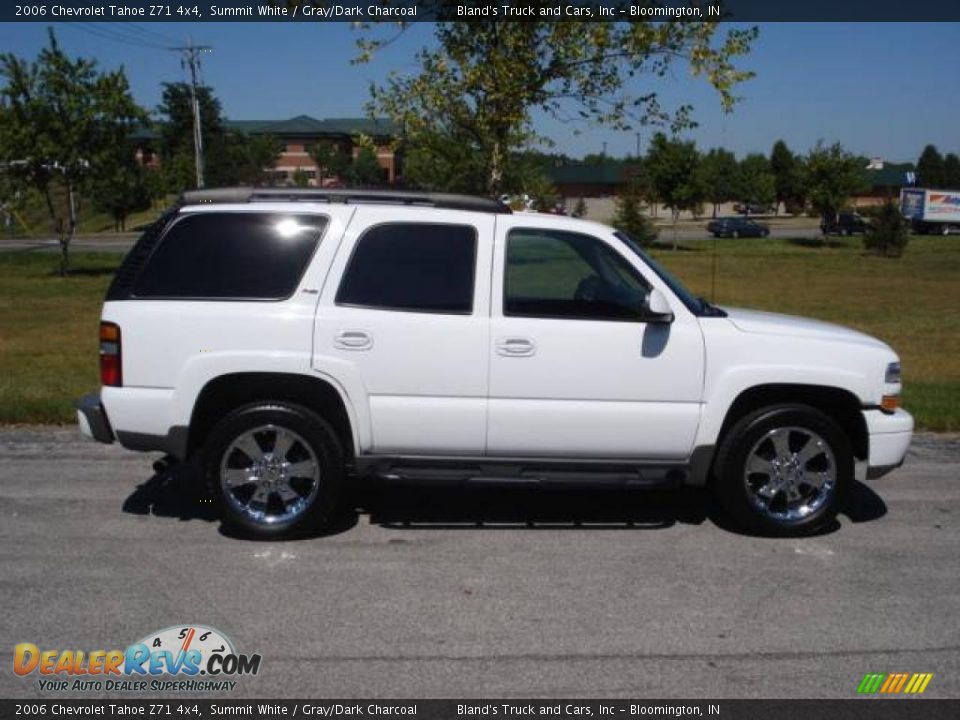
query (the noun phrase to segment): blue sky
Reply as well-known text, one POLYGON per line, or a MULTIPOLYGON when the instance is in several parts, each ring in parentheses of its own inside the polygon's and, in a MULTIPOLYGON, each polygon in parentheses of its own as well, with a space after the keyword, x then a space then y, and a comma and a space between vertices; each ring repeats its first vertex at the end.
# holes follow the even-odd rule
MULTIPOLYGON (((739 89, 744 100, 730 116, 721 112, 717 96, 704 81, 691 79, 681 67, 656 84, 666 107, 691 102, 699 127, 687 134, 703 147, 722 145, 739 153, 766 151, 782 136, 794 150, 805 151, 819 139, 838 141, 854 152, 881 156, 894 161, 915 160, 925 143, 932 142, 944 152, 960 150, 960 24, 846 23, 826 24, 762 23, 760 38, 742 64, 758 75, 739 89)), ((251 23, 143 24, 133 27, 116 22, 87 26, 55 24, 62 45, 71 53, 95 58, 105 67, 125 66, 137 101, 152 109, 158 102, 161 82, 184 79, 177 54, 159 48, 167 43, 153 32, 182 43, 190 32, 195 42, 213 45, 215 51, 204 59, 204 80, 214 88, 228 117, 235 119, 281 119, 303 113, 319 117, 362 116, 370 82, 380 81, 389 71, 413 72, 413 52, 431 40, 431 26, 418 23, 368 65, 353 66, 355 34, 348 23, 251 23)), ((600 151, 606 141, 608 154, 634 152, 636 135, 586 126, 579 129, 538 117, 538 130, 556 140, 557 149, 575 156, 600 151)), ((46 24, 0 24, 0 49, 32 58, 46 41, 46 24)), ((652 130, 642 130, 641 141, 644 147, 652 130)))

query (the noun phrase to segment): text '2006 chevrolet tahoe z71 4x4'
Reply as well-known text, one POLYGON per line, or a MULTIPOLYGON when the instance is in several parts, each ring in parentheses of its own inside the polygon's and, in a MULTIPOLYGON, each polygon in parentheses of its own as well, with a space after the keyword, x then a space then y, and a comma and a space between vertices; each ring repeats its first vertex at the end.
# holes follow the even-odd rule
POLYGON ((121 265, 106 297, 100 330, 102 390, 79 401, 79 426, 89 436, 137 450, 161 450, 180 459, 199 457, 223 521, 264 537, 288 534, 327 523, 347 476, 371 473, 456 480, 609 481, 656 485, 711 485, 733 518, 752 531, 779 535, 812 533, 831 521, 858 471, 873 478, 901 465, 912 437, 913 418, 899 407, 900 363, 891 348, 874 338, 830 324, 712 305, 695 297, 624 234, 594 222, 511 211, 497 201, 455 196, 340 191, 232 189, 194 192, 144 234, 121 265))

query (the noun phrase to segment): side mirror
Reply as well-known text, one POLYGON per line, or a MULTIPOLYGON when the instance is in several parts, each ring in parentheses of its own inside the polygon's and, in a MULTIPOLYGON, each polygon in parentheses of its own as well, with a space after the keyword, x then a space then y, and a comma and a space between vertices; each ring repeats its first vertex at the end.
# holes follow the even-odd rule
POLYGON ((674 314, 665 296, 657 289, 655 288, 650 291, 647 302, 642 311, 641 316, 641 320, 648 323, 657 323, 668 324, 673 322, 675 318, 674 314))

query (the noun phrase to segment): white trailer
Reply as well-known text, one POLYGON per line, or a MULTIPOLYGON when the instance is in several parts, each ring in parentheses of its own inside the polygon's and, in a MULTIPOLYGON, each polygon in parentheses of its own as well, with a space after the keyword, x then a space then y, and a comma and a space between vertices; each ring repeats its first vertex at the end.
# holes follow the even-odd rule
POLYGON ((943 234, 960 233, 960 191, 913 188, 905 188, 901 190, 900 204, 902 216, 911 220, 914 231, 921 234, 943 234))

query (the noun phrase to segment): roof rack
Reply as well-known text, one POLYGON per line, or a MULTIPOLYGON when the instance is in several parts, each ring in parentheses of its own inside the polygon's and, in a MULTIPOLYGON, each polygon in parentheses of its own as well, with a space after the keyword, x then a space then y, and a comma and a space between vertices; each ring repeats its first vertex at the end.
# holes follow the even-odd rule
POLYGON ((236 187, 185 191, 180 198, 180 205, 270 202, 319 202, 353 204, 391 204, 440 208, 503 214, 511 213, 510 207, 496 199, 454 194, 381 190, 326 189, 316 188, 266 188, 236 187))

